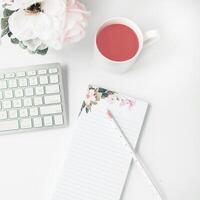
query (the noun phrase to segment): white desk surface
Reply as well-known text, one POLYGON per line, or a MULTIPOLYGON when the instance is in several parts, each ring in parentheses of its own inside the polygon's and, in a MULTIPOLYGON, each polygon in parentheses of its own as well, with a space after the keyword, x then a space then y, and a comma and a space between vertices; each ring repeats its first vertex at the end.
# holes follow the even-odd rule
MULTIPOLYGON (((200 117, 200 28, 200 1, 196 0, 149 0, 83 0, 92 13, 89 24, 87 37, 79 43, 67 47, 59 52, 51 51, 45 56, 31 55, 5 40, 0 47, 0 70, 10 67, 51 62, 60 62, 68 69, 69 117, 69 128, 63 129, 5 136, 0 137, 0 200, 43 200, 48 188, 46 183, 51 183, 62 162, 71 137, 70 129, 75 122, 88 84, 92 83, 147 100, 152 104, 137 148, 142 158, 155 177, 168 200, 200 200, 200 186, 200 125, 199 121, 200 117), (95 68, 95 63, 93 59, 93 52, 94 36, 98 26, 106 19, 112 16, 128 16, 138 23, 143 30, 157 28, 161 36, 160 42, 144 51, 137 62, 129 73, 122 75, 113 75, 95 68)), ((123 199, 128 200, 134 199, 141 200, 146 200, 137 188, 136 178, 131 174, 123 199)))

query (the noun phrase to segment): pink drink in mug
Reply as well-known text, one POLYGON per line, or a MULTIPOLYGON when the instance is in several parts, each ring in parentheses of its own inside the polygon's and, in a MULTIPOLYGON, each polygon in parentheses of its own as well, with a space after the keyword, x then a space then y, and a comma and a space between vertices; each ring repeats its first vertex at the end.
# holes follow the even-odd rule
POLYGON ((159 39, 158 32, 155 30, 145 32, 147 33, 142 33, 141 29, 134 22, 127 18, 121 17, 115 17, 117 18, 112 18, 108 20, 101 26, 96 35, 96 41, 95 41, 98 63, 101 67, 109 71, 114 72, 124 72, 128 70, 135 61, 138 56, 143 48, 143 46, 149 45, 153 43, 159 39))

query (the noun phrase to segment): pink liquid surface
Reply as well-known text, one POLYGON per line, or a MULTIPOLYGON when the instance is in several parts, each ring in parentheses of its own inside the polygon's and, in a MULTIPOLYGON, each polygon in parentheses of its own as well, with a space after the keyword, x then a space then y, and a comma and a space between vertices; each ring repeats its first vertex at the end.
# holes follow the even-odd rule
POLYGON ((134 57, 137 52, 139 48, 139 43, 138 38, 135 32, 129 27, 125 25, 121 24, 111 24, 113 25, 109 25, 104 28, 98 33, 96 41, 97 45, 98 48, 102 55, 103 55, 107 58, 114 61, 125 61, 130 59, 134 57))

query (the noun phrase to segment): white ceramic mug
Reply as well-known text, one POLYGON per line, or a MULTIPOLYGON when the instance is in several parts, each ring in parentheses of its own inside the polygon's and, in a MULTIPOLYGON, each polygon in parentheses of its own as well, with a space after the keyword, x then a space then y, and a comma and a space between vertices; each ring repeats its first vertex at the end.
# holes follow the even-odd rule
POLYGON ((149 46, 153 44, 159 40, 159 35, 157 30, 151 30, 144 33, 141 30, 138 25, 131 20, 127 18, 123 17, 115 17, 107 20, 101 25, 96 34, 95 41, 95 61, 97 62, 94 64, 108 71, 115 73, 122 73, 128 71, 132 66, 133 65, 140 54, 143 48, 149 46), (139 42, 139 47, 137 53, 131 58, 127 60, 123 61, 114 61, 104 56, 99 50, 96 42, 98 33, 104 28, 113 24, 122 24, 127 26, 133 30, 136 34, 139 42))

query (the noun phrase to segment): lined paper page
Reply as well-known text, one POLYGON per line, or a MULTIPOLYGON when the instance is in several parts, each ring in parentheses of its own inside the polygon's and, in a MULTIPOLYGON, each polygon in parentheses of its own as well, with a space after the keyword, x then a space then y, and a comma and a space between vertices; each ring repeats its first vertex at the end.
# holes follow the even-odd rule
POLYGON ((83 103, 77 125, 75 129, 70 149, 71 151, 67 155, 64 167, 57 185, 53 200, 119 200, 127 177, 132 158, 131 156, 124 147, 124 143, 114 131, 106 114, 107 109, 111 110, 125 133, 134 147, 136 146, 144 119, 148 104, 146 102, 125 96, 119 94, 105 89, 90 85, 86 97, 83 103))
POLYGON ((124 96, 121 98, 126 98, 133 101, 134 103, 133 107, 131 107, 131 108, 125 105, 122 105, 120 106, 116 104, 108 104, 107 106, 111 111, 120 125, 120 126, 132 145, 133 148, 135 148, 137 144, 137 143, 142 127, 146 113, 148 105, 146 102, 136 99, 124 96))
POLYGON ((54 195, 53 200, 100 200, 104 199, 109 200, 119 200, 123 189, 130 165, 132 159, 130 155, 129 155, 116 134, 113 134, 113 129, 110 125, 110 123, 105 113, 106 109, 102 106, 98 106, 90 114, 79 116, 78 125, 75 130, 70 152, 68 158, 66 158, 65 166, 59 181, 54 195))

